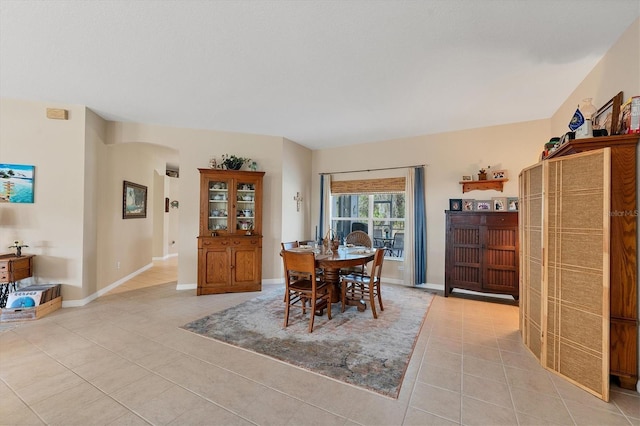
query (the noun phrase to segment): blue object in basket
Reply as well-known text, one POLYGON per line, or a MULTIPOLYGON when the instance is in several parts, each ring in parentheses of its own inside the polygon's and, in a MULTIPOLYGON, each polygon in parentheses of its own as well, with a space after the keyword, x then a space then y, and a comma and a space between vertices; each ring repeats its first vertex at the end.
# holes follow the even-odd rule
POLYGON ((23 296, 14 300, 11 305, 10 308, 27 308, 34 307, 36 306, 35 301, 34 299, 28 296, 23 296))

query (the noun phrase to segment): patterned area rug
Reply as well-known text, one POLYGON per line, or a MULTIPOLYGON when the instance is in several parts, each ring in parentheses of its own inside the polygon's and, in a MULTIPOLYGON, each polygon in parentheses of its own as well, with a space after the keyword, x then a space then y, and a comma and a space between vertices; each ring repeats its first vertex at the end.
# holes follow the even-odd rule
POLYGON ((421 289, 390 285, 382 287, 384 311, 378 310, 378 319, 374 319, 369 307, 363 312, 357 311, 356 307, 348 307, 343 314, 339 303, 332 305, 332 318, 329 322, 326 315, 316 316, 313 333, 308 333, 308 313, 304 317, 300 309, 291 310, 288 328, 283 328, 284 315, 283 288, 272 291, 233 307, 186 324, 182 328, 192 332, 274 358, 335 379, 371 390, 397 399, 410 356, 434 295, 421 289))

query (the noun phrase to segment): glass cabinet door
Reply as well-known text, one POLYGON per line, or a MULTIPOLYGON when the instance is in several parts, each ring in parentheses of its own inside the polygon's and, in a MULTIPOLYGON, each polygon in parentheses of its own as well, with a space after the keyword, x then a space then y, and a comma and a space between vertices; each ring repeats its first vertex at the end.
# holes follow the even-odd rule
POLYGON ((213 179, 208 181, 208 228, 209 232, 220 232, 224 233, 228 232, 229 224, 229 216, 231 208, 229 202, 229 193, 230 181, 224 180, 213 179))
POLYGON ((255 226, 256 202, 256 186, 254 181, 249 182, 240 180, 236 181, 236 195, 237 199, 236 218, 236 230, 241 231, 254 230, 255 226))

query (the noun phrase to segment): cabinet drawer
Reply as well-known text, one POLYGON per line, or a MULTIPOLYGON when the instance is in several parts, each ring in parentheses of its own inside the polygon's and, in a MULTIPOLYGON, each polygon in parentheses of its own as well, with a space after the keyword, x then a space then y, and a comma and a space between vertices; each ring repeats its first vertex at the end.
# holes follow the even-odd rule
POLYGON ((212 237, 208 238, 198 238, 198 248, 222 248, 231 246, 231 242, 229 238, 219 237, 212 237))
POLYGON ((486 226, 517 226, 518 222, 517 217, 517 213, 494 213, 486 215, 486 226))
POLYGON ((463 212, 459 213, 449 214, 448 217, 450 224, 455 225, 480 225, 482 216, 481 214, 463 212))
POLYGON ((257 237, 235 237, 231 239, 231 247, 261 247, 261 238, 257 237))

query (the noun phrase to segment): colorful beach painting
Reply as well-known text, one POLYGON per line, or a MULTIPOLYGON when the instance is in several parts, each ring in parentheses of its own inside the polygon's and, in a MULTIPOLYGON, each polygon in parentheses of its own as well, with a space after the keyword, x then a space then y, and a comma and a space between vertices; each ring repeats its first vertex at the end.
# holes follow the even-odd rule
POLYGON ((0 163, 0 203, 34 203, 34 194, 33 190, 35 166, 29 165, 7 164, 0 163))

